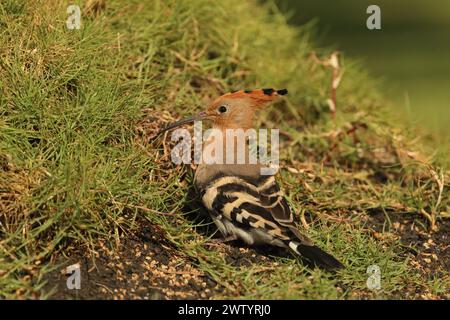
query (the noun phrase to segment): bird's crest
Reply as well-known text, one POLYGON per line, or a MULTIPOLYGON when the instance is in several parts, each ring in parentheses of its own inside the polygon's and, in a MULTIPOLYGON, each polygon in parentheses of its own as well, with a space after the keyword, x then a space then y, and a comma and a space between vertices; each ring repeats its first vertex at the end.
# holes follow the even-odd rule
POLYGON ((270 88, 263 88, 265 89, 247 90, 242 90, 230 92, 225 94, 218 98, 215 102, 221 101, 223 99, 249 99, 253 106, 258 106, 276 100, 279 96, 284 95, 288 93, 287 89, 283 89, 277 90, 270 88))

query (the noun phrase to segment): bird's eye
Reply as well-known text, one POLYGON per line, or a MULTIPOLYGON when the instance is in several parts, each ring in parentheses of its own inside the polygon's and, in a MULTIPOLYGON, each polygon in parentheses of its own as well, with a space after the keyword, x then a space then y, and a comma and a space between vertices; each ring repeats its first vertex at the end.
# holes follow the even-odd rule
POLYGON ((219 107, 218 110, 219 113, 225 113, 227 111, 227 107, 224 105, 223 105, 219 107))

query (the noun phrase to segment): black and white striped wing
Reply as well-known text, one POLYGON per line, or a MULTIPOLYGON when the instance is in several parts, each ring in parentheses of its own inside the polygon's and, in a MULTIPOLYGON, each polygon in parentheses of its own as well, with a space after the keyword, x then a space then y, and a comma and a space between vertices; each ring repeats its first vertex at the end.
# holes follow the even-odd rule
POLYGON ((291 208, 285 197, 283 192, 280 189, 274 177, 270 176, 261 186, 260 193, 260 200, 264 208, 268 209, 272 217, 279 225, 289 229, 290 232, 294 234, 296 238, 302 242, 302 243, 312 245, 312 242, 306 237, 300 233, 294 223, 294 219, 291 208))
POLYGON ((205 206, 213 216, 222 216, 235 223, 240 227, 261 229, 264 232, 273 237, 283 240, 289 240, 294 237, 301 241, 310 242, 305 237, 301 236, 294 225, 292 212, 287 202, 277 184, 273 176, 264 176, 256 180, 251 180, 233 176, 225 176, 213 180, 204 191, 202 199, 205 206))
POLYGON ((287 247, 297 253, 306 257, 311 261, 328 269, 341 268, 342 264, 332 256, 313 245, 311 241, 300 233, 294 225, 292 212, 273 176, 265 176, 254 181, 234 176, 223 176, 211 181, 202 193, 202 201, 216 222, 221 228, 223 233, 233 233, 244 240, 249 237, 254 237, 247 243, 257 243, 262 240, 254 238, 263 234, 263 242, 287 247), (227 225, 232 227, 227 229, 227 225), (255 230, 259 232, 251 232, 255 230))

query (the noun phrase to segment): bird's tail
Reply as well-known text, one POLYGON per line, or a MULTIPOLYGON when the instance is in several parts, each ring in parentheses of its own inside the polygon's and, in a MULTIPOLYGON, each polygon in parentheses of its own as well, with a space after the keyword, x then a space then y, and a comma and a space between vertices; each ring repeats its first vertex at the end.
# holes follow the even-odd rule
POLYGON ((290 240, 287 244, 290 249, 296 253, 307 259, 312 263, 318 266, 327 270, 332 270, 344 268, 344 265, 331 255, 322 250, 316 246, 312 245, 308 245, 299 243, 300 242, 290 240))

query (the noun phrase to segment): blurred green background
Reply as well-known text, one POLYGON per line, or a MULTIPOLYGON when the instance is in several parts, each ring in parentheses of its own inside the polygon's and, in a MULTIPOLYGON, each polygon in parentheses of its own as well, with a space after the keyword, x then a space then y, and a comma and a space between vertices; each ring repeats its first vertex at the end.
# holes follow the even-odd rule
POLYGON ((333 1, 329 0, 281 0, 276 2, 282 10, 288 13, 290 24, 300 24, 315 21, 319 37, 319 44, 325 47, 332 46, 349 56, 360 58, 373 76, 381 78, 386 96, 400 108, 399 112, 415 122, 419 122, 447 140, 450 135, 450 0, 388 0, 382 1, 348 0, 333 1), (381 7, 381 30, 370 30, 366 29, 367 7, 373 3, 381 7))

